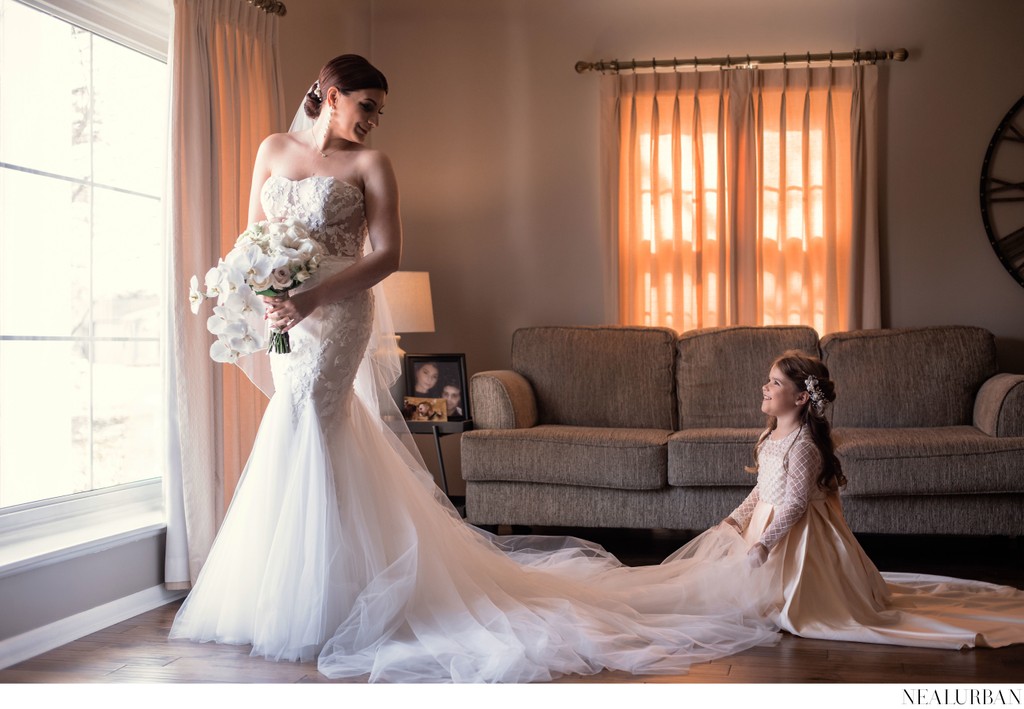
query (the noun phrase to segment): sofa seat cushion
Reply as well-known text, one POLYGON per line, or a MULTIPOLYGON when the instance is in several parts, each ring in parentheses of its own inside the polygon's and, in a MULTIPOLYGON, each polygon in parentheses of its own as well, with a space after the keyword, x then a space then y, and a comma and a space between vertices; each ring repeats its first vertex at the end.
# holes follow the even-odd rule
POLYGON ((678 432, 669 437, 668 450, 668 484, 672 486, 689 487, 720 486, 752 486, 757 478, 743 469, 753 464, 753 450, 759 435, 765 430, 763 428, 737 428, 691 429, 678 432))
POLYGON ((1024 438, 997 438, 989 436, 973 426, 951 426, 947 427, 890 429, 842 428, 834 429, 836 452, 848 481, 844 495, 935 495, 969 493, 1024 493, 1024 438))
POLYGON ((660 489, 666 487, 667 440, 672 431, 657 429, 624 429, 550 425, 521 429, 477 430, 463 434, 461 451, 463 477, 468 481, 503 481, 545 483, 621 489, 646 490, 660 489))

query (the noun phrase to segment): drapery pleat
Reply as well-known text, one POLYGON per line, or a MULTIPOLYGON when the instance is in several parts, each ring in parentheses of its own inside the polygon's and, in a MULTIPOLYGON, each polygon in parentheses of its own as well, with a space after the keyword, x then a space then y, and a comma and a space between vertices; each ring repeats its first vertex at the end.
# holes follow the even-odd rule
POLYGON ((278 17, 262 11, 241 0, 175 0, 173 37, 170 51, 171 99, 168 202, 171 322, 168 383, 170 449, 167 481, 168 526, 165 583, 170 588, 189 588, 202 567, 249 451, 267 401, 237 368, 216 364, 208 357, 211 338, 205 328, 208 311, 193 316, 188 307, 188 282, 193 273, 201 278, 233 245, 247 218, 252 166, 262 138, 286 126, 278 48, 278 17))
POLYGON ((604 111, 608 134, 618 138, 618 151, 605 150, 611 201, 617 205, 609 239, 618 245, 618 311, 620 323, 667 326, 679 330, 725 325, 806 324, 822 333, 880 326, 880 284, 877 206, 877 67, 869 65, 610 75, 602 77, 603 102, 614 102, 617 111, 604 111))

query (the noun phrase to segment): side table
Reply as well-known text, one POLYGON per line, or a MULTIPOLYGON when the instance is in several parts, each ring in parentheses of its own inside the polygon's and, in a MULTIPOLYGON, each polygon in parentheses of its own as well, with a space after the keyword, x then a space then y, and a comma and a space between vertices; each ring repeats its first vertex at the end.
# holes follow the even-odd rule
POLYGON ((413 434, 433 434, 438 460, 443 492, 450 498, 441 444, 441 438, 447 435, 473 430, 472 418, 467 420, 434 422, 420 421, 407 421, 409 429, 413 434))

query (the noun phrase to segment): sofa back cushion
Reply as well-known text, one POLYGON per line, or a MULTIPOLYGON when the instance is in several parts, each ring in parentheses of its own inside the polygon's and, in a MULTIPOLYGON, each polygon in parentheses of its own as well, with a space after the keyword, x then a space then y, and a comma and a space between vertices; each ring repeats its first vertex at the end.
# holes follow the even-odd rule
POLYGON ((731 326, 695 330, 684 333, 677 341, 678 357, 676 371, 680 429, 711 428, 747 428, 764 426, 767 418, 761 411, 761 388, 767 377, 772 362, 785 351, 793 349, 818 356, 818 335, 814 329, 804 326, 771 326, 761 327, 731 326))
POLYGON ((868 330, 831 334, 822 338, 821 346, 824 360, 836 385, 837 398, 832 407, 832 426, 873 428, 886 427, 922 427, 971 425, 975 396, 983 383, 997 372, 994 336, 983 328, 960 326, 908 329, 868 330))
POLYGON ((610 327, 534 327, 517 330, 513 335, 512 368, 527 378, 534 388, 539 423, 602 427, 646 428, 671 430, 675 428, 674 363, 675 332, 666 328, 610 327))

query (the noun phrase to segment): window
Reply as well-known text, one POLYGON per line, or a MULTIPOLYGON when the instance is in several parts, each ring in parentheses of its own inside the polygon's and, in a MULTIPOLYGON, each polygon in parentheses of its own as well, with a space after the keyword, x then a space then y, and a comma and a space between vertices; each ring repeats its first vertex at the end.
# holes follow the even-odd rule
POLYGON ((162 199, 168 82, 166 62, 100 34, 14 0, 0 0, 0 442, 0 509, 133 484, 162 476, 164 410, 162 336, 166 323, 163 304, 164 258, 162 199))
POLYGON ((678 331, 726 325, 808 325, 823 333, 877 325, 878 280, 877 225, 873 201, 874 67, 850 66, 765 70, 749 69, 696 73, 631 74, 604 78, 615 99, 613 135, 618 137, 614 159, 615 193, 608 197, 618 205, 617 239, 618 243, 620 320, 623 324, 672 327, 678 331))

